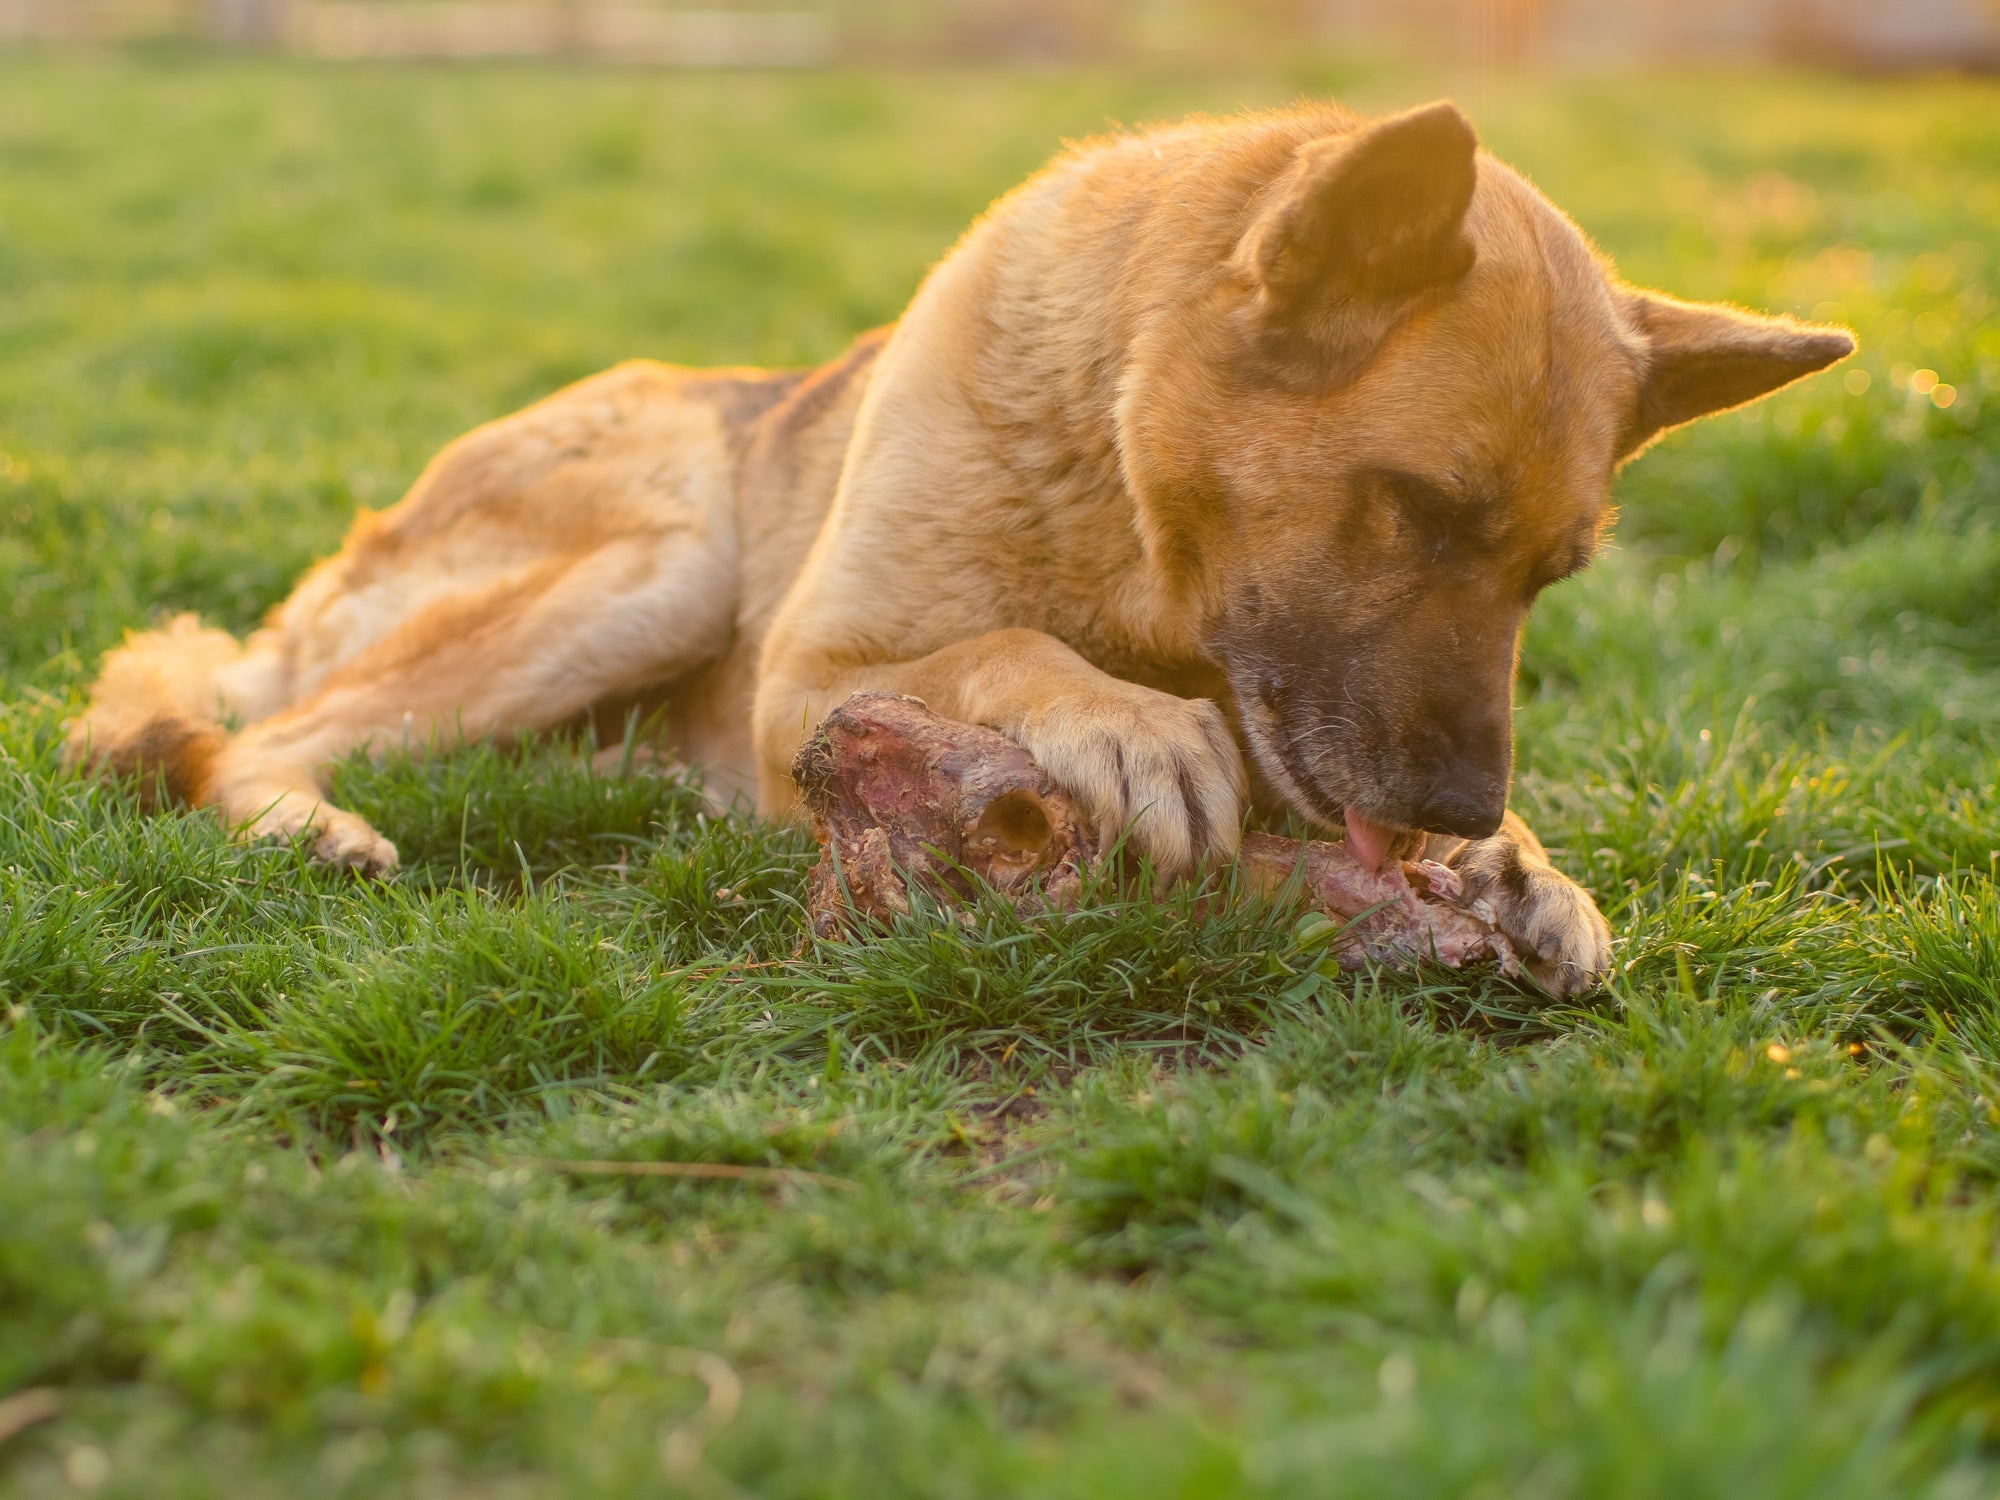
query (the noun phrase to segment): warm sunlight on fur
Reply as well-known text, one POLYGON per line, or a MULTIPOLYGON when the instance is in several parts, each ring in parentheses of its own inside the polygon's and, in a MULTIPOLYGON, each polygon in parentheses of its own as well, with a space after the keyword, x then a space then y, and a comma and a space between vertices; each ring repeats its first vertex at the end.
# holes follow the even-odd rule
POLYGON ((1545 985, 1573 993, 1608 968, 1610 933, 1587 893, 1554 869, 1507 804, 1515 643, 1537 591, 1590 561, 1616 467, 1663 429, 1757 397, 1849 353, 1847 333, 1627 289, 1560 212, 1477 146, 1463 115, 1437 105, 1373 122, 1329 106, 1185 124, 1078 146, 993 207, 925 281, 901 322, 810 374, 622 365, 458 440, 389 512, 366 517, 245 645, 181 618, 112 652, 71 741, 77 760, 132 773, 257 835, 312 832, 320 857, 380 873, 397 854, 365 821, 325 803, 325 768, 356 748, 435 747, 641 711, 657 716, 663 745, 775 816, 790 810, 793 751, 816 719, 857 689, 895 689, 1013 736, 1077 795, 1096 821, 1173 871, 1231 851, 1253 802, 1345 828, 1364 858, 1423 843, 1489 900, 1545 985))

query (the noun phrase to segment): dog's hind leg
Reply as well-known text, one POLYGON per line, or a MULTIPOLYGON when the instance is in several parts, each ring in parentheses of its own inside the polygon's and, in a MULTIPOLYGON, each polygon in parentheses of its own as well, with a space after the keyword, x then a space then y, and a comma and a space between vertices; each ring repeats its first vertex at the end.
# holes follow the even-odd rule
POLYGON ((339 553, 315 566, 259 632, 242 645, 186 616, 113 652, 72 735, 72 761, 142 774, 147 789, 218 810, 231 824, 263 836, 312 832, 318 857, 375 871, 394 865, 395 849, 362 819, 327 804, 322 779, 330 763, 357 749, 450 747, 472 737, 514 735, 555 726, 607 701, 658 692, 729 650, 739 589, 731 433, 782 394, 787 378, 752 373, 703 375, 639 361, 598 375, 449 444, 396 507, 358 520, 339 553))
POLYGON ((395 848, 360 817, 327 803, 323 778, 329 766, 355 750, 443 750, 474 739, 513 736, 555 726, 616 695, 674 678, 723 653, 734 621, 734 569, 726 548, 697 532, 669 531, 609 542, 588 552, 536 561, 501 577, 437 597, 320 682, 309 696, 225 739, 209 757, 196 798, 253 836, 293 836, 310 830, 317 858, 379 874, 395 867, 395 848))

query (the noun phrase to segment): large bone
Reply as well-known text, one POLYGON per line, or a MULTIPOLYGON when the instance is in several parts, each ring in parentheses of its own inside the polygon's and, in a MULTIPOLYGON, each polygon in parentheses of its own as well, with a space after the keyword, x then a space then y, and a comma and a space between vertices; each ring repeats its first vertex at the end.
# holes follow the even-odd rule
POLYGON ((855 694, 829 714, 798 754, 792 770, 823 847, 812 876, 809 903, 816 932, 828 936, 846 924, 850 913, 879 918, 907 913, 911 880, 948 904, 974 895, 974 876, 1010 897, 1023 912, 1073 908, 1081 890, 1083 873, 1096 849, 1078 809, 1021 747, 992 729, 947 720, 913 698, 880 692, 855 694))
MULTIPOLYGON (((1019 745, 992 730, 945 719, 916 699, 886 693, 859 693, 830 713, 799 752, 792 771, 823 847, 812 875, 809 902, 815 932, 828 937, 862 918, 885 918, 908 912, 912 882, 947 905, 966 901, 981 880, 1012 899, 1023 912, 1075 909, 1095 846, 1080 810, 1019 745)), ((1346 968, 1429 959, 1450 967, 1493 958, 1510 974, 1520 970, 1508 940, 1474 912, 1456 905, 1457 877, 1439 865, 1392 863, 1370 872, 1339 843, 1291 840, 1254 832, 1244 837, 1239 864, 1251 889, 1272 896, 1288 892, 1346 927, 1335 949, 1346 968)))

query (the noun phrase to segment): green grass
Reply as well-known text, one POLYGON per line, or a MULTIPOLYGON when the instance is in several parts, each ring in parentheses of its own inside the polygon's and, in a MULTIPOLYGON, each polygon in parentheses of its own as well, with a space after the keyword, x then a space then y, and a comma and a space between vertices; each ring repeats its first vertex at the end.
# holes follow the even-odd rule
POLYGON ((53 1387, 61 1415, 0 1442, 0 1491, 27 1496, 735 1495, 1976 1497, 2000 1488, 2000 318, 2000 93, 1992 84, 1751 75, 1494 82, 1463 89, 1489 140, 1568 208, 1637 281, 1853 322, 1864 350, 1848 370, 1665 442, 1622 479, 1618 547, 1540 608, 1524 650, 1517 804, 1604 902, 1620 941, 1609 993, 1557 1010, 1493 980, 1327 977, 1314 938, 1253 909, 1204 921, 1186 894, 1128 893, 1072 921, 910 922, 876 944, 803 946, 801 837, 712 817, 685 787, 589 773, 564 746, 343 769, 342 793, 406 851, 395 884, 356 883, 60 774, 56 747, 98 652, 158 610, 192 608, 240 629, 457 431, 623 356, 807 362, 888 317, 967 220, 1069 134, 1337 86, 1368 103, 1412 102, 1446 86, 1404 74, 671 76, 532 69, 327 68, 162 56, 0 59, 0 1394, 53 1387), (763 1180, 607 1175, 564 1160, 793 1168, 763 1180))

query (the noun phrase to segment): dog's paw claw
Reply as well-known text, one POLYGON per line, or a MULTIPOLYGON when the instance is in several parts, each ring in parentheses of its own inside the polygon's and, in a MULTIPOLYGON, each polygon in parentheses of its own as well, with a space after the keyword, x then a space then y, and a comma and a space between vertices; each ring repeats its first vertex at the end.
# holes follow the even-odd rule
POLYGON ((1446 900, 1457 901, 1463 897, 1463 883, 1457 872, 1448 866, 1433 860, 1424 859, 1417 862, 1432 894, 1446 900))

